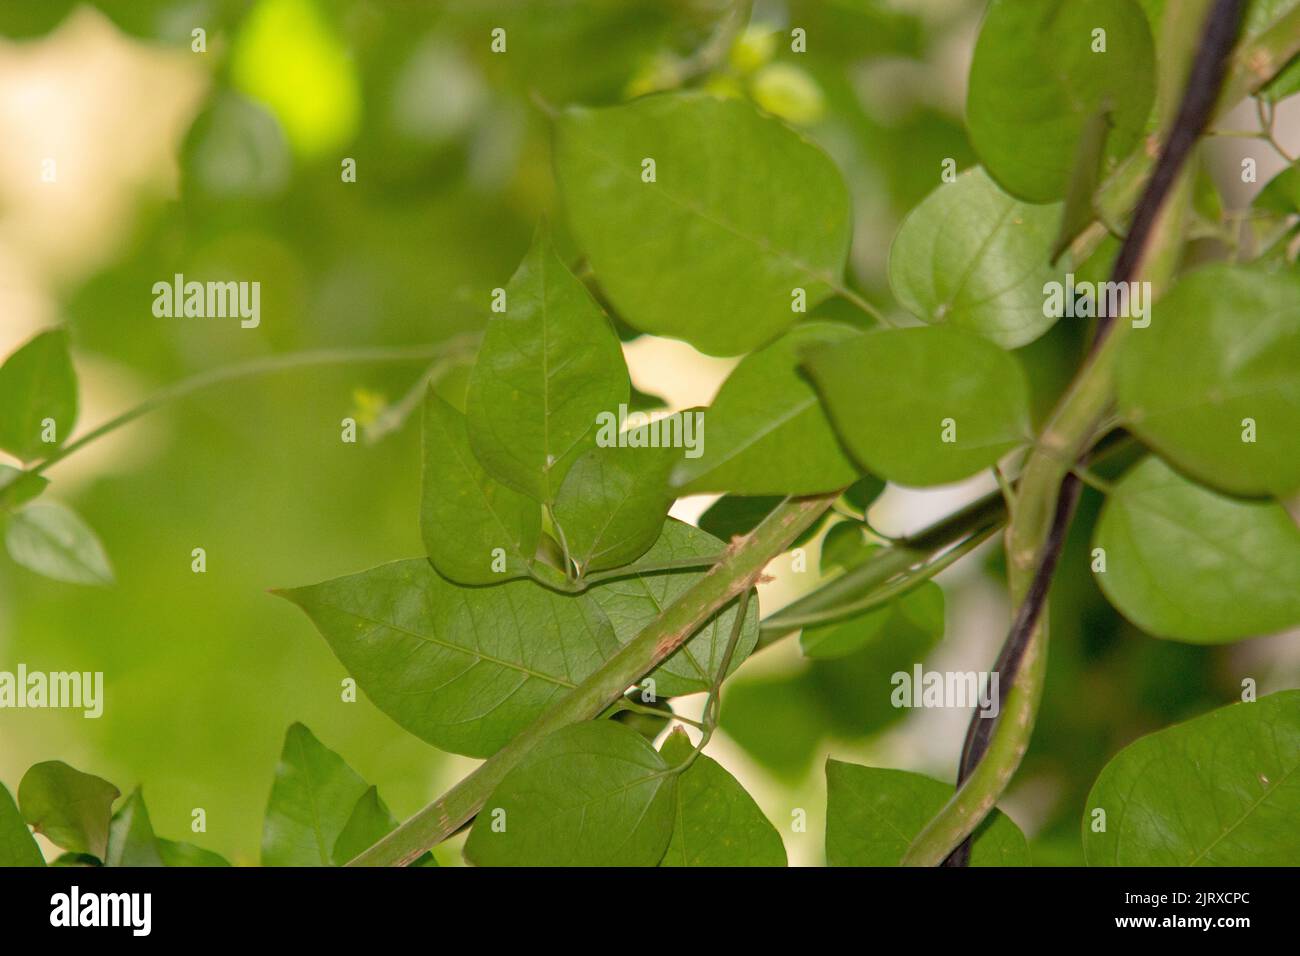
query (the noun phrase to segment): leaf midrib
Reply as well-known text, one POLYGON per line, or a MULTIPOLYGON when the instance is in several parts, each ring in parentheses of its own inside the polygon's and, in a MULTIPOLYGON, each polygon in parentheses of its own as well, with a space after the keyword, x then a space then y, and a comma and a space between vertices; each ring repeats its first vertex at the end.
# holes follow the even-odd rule
MULTIPOLYGON (((798 258, 791 252, 778 246, 761 237, 748 234, 740 228, 699 205, 696 201, 678 196, 656 181, 656 192, 673 204, 698 217, 743 240, 760 251, 774 256, 784 261, 810 278, 822 283, 835 291, 841 286, 829 270, 821 270, 798 258)), ((612 156, 578 142, 573 142, 575 148, 601 161, 611 170, 625 179, 630 178, 636 182, 640 181, 636 174, 626 169, 612 156)))
POLYGON ((458 644, 411 630, 395 623, 381 620, 341 606, 320 601, 317 606, 344 614, 378 627, 383 627, 434 645, 483 661, 570 689, 575 688, 576 684, 559 677, 529 668, 521 664, 491 655, 485 653, 477 649, 472 650, 458 644))
POLYGON ((1244 810, 1242 814, 1231 826, 1224 830, 1212 841, 1194 858, 1185 865, 1194 867, 1215 846, 1233 832, 1243 823, 1289 778, 1300 768, 1299 762, 1266 788, 1264 792, 1260 797, 1244 810))

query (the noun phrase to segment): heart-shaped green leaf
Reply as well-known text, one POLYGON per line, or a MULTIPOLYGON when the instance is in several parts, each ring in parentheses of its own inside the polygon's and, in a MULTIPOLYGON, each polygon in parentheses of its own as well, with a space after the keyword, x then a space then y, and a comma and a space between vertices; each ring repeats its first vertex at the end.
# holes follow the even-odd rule
POLYGON ((941 184, 904 220, 890 250, 889 284, 902 305, 929 324, 948 324, 977 333, 1006 348, 1016 348, 1039 338, 1060 316, 1046 313, 1044 284, 1064 280, 1064 272, 1050 264, 1051 247, 1061 214, 1060 205, 1031 205, 1006 194, 980 168, 964 172, 955 182, 941 184))
MULTIPOLYGON (((827 788, 826 853, 829 866, 897 866, 913 839, 954 794, 954 786, 908 771, 867 767, 828 758, 826 766, 827 788)), ((970 860, 971 866, 1027 866, 1030 862, 1028 845, 1018 826, 996 809, 975 831, 970 860)))
POLYGON ((677 776, 645 738, 619 723, 596 720, 567 727, 545 738, 514 767, 486 800, 465 845, 465 858, 479 866, 655 866, 661 859, 673 833, 677 776))
POLYGON ((683 493, 722 492, 744 495, 800 495, 824 492, 849 485, 860 473, 843 450, 813 387, 799 365, 807 348, 828 346, 860 336, 859 330, 830 322, 812 322, 794 327, 779 340, 745 358, 731 373, 704 415, 708 435, 700 457, 680 460, 673 474, 674 483, 683 493))
POLYGON ((304 609, 367 697, 401 726, 441 749, 473 756, 488 757, 619 649, 612 629, 598 606, 585 595, 562 595, 530 581, 512 581, 493 587, 460 587, 439 576, 426 560, 392 562, 364 572, 280 593, 304 609))
POLYGON ((1098 112, 1109 112, 1111 127, 1105 155, 1112 164, 1127 155, 1139 141, 1155 96, 1153 40, 1144 13, 1133 0, 992 0, 978 36, 970 72, 966 112, 972 143, 989 173, 1010 193, 1032 202, 1050 202, 1064 197, 1085 126, 1098 112))
POLYGON ((681 454, 679 449, 647 446, 635 447, 619 443, 591 449, 575 462, 561 487, 554 506, 555 519, 562 529, 571 555, 583 572, 618 567, 640 558, 657 540, 674 497, 668 486, 668 474, 681 454))
POLYGON ((1284 495, 1300 489, 1300 275, 1293 270, 1273 273, 1235 266, 1213 265, 1188 273, 1154 306, 1150 327, 1132 330, 1116 370, 1119 405, 1128 426, 1165 457, 1200 480, 1233 493, 1284 495))
POLYGON ((537 502, 489 478, 471 450, 464 416, 430 389, 424 404, 423 452, 424 460, 421 529, 426 549, 440 574, 463 584, 491 584, 526 575, 540 536, 541 510, 537 502))
POLYGON ((471 446, 489 476, 540 502, 552 502, 570 465, 593 441, 600 413, 616 413, 628 400, 630 386, 619 343, 606 315, 559 258, 541 231, 505 290, 505 311, 491 316, 469 384, 466 411, 471 446))
POLYGON ((1294 866, 1300 855, 1300 732, 1300 691, 1290 690, 1221 708, 1189 721, 1145 736, 1120 751, 1102 770, 1088 797, 1082 825, 1084 853, 1088 865, 1149 866, 1294 866))
POLYGON ((1105 570, 1094 574, 1105 596, 1132 622, 1151 635, 1204 644, 1221 643, 1282 630, 1300 624, 1300 530, 1280 504, 1228 497, 1187 480, 1156 457, 1149 457, 1124 475, 1108 499, 1096 529, 1094 545, 1104 551, 1105 570))
POLYGON ((837 168, 825 154, 776 120, 763 116, 746 102, 691 94, 649 96, 615 108, 567 110, 557 121, 556 167, 568 220, 599 281, 624 320, 642 331, 684 339, 712 355, 740 354, 768 342, 797 319, 798 289, 808 310, 838 288, 850 240, 850 199, 837 168))
POLYGON ((18 790, 18 802, 24 818, 29 825, 56 845, 74 853, 88 854, 100 860, 105 860, 113 803, 121 793, 116 787, 102 778, 81 772, 60 761, 51 761, 34 764, 21 780, 18 790))
MULTIPOLYGON (((674 827, 672 837, 659 865, 665 867, 785 866, 788 858, 780 835, 742 785, 718 763, 701 753, 679 777, 674 798, 674 827)), ((670 767, 682 764, 692 752, 693 746, 684 730, 676 728, 664 742, 659 753, 670 767)))
POLYGON ((856 339, 810 352, 806 363, 843 441, 858 463, 873 474, 904 485, 933 485, 956 481, 994 464, 1003 455, 1030 439, 1028 387, 1023 370, 1015 358, 985 339, 968 332, 944 326, 871 331, 856 339))

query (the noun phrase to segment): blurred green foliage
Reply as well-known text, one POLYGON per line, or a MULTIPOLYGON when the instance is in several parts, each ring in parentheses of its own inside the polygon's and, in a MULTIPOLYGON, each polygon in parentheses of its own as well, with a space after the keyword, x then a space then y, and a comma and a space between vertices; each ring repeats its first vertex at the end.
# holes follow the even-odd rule
MULTIPOLYGON (((729 5, 721 0, 461 0, 401 3, 355 0, 105 0, 92 4, 139 42, 190 54, 193 28, 204 28, 211 87, 180 148, 180 195, 173 201, 141 198, 138 224, 107 266, 58 292, 78 359, 104 359, 131 371, 146 390, 240 358, 301 349, 429 343, 484 324, 489 291, 513 272, 539 219, 554 215, 548 109, 570 103, 608 104, 659 86, 706 44, 729 5), (261 281, 263 322, 255 333, 213 323, 153 319, 149 288, 176 273, 261 281), (492 55, 490 30, 507 27, 510 55, 492 55), (356 160, 357 182, 341 182, 343 158, 356 160)), ((13 711, 3 715, 0 776, 12 785, 37 760, 62 759, 131 788, 147 784, 153 824, 247 864, 256 861, 263 813, 285 728, 299 719, 381 790, 398 818, 411 814, 463 767, 400 729, 365 700, 341 702, 342 668, 303 616, 265 590, 317 581, 423 551, 418 528, 419 446, 414 424, 374 445, 340 443, 339 419, 404 395, 423 370, 416 365, 299 371, 224 387, 171 407, 140 428, 148 447, 78 487, 73 502, 106 542, 119 578, 112 589, 81 588, 47 581, 0 562, 0 643, 5 659, 47 669, 105 670, 106 714, 95 722, 60 711, 13 711), (207 809, 208 833, 186 834, 192 807, 207 809), (192 548, 207 549, 207 574, 190 572, 192 548)), ((707 82, 718 93, 756 97, 822 144, 844 171, 857 211, 849 276, 866 295, 883 299, 885 250, 901 217, 935 186, 942 160, 973 164, 953 91, 915 83, 974 21, 978 2, 898 6, 879 0, 759 2, 755 16, 781 43, 750 34, 707 82), (797 22, 814 38, 804 56, 790 52, 786 30, 797 22)), ((1053 589, 1049 689, 1022 779, 1051 782, 1035 809, 1043 824, 1032 848, 1036 862, 1081 863, 1077 826, 1085 794, 1106 758, 1137 735, 1234 698, 1239 686, 1228 651, 1145 639, 1110 610, 1088 573, 1088 545, 1098 501, 1088 492, 1053 589)), ((780 780, 796 783, 821 770, 812 748, 821 740, 863 743, 904 716, 863 690, 916 657, 909 649, 898 663, 863 655, 737 678, 724 697, 723 729, 780 780)), ((1080 326, 1063 323, 1032 346, 1036 411, 1071 375, 1080 347, 1080 326)), ((68 0, 0 4, 0 37, 37 44, 78 5, 68 0)), ((85 408, 82 423, 94 424, 120 409, 85 408)), ((452 402, 464 376, 444 385, 452 402)), ((950 780, 955 766, 926 770, 950 780)))

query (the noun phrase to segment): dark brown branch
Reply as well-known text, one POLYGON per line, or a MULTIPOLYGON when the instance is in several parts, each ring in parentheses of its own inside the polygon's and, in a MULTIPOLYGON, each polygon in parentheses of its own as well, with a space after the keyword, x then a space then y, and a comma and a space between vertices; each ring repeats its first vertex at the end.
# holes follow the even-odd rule
MULTIPOLYGON (((1246 0, 1214 0, 1189 72, 1188 82, 1175 119, 1152 174, 1136 206, 1131 223, 1111 271, 1112 282, 1129 282, 1138 272, 1160 213, 1193 147, 1207 127, 1215 109, 1227 71, 1228 62, 1239 33, 1246 0)), ((1020 605, 994 669, 999 675, 999 713, 1014 682, 1025 652, 1042 615, 1050 585, 1082 490, 1078 478, 1071 473, 1062 481, 1051 527, 1028 591, 1020 605)), ((977 707, 969 725, 958 770, 958 786, 971 774, 986 752, 997 718, 982 718, 977 707)), ((965 866, 969 863, 971 840, 969 836, 945 860, 944 866, 965 866)), ((1114 316, 1100 318, 1090 354, 1094 354, 1113 326, 1114 316)))
MULTIPOLYGON (((1186 88, 1177 114, 1150 178, 1135 208, 1131 222, 1112 269, 1111 281, 1128 282, 1136 275, 1158 217, 1184 163, 1213 116, 1227 72, 1230 57, 1237 40, 1246 0, 1215 0, 1190 69, 1186 88)), ((1109 332, 1115 317, 1108 315, 1099 320, 1093 347, 1094 352, 1109 332)))
MULTIPOLYGON (((1082 483, 1072 472, 1063 480, 1049 534, 1044 546, 1042 560, 1037 566, 1028 591, 1018 610, 1007 639, 995 663, 993 672, 999 674, 998 713, 1002 711, 1009 688, 1013 686, 1031 637, 1045 608, 1047 595, 1081 494, 1082 483)), ((987 749, 997 717, 981 717, 977 706, 969 724, 960 761, 957 781, 958 786, 971 774, 987 749)), ((971 841, 969 836, 945 861, 945 866, 968 866, 971 841)))

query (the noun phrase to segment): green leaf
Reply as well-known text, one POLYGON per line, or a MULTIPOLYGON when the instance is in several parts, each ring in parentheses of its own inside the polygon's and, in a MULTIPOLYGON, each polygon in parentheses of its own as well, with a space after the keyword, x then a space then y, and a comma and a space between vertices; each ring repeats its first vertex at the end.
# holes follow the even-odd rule
POLYGON ((815 391, 799 367, 805 350, 818 346, 831 346, 860 336, 860 331, 837 323, 812 322, 794 327, 779 340, 745 358, 730 374, 705 414, 707 434, 700 457, 679 461, 673 475, 673 484, 684 493, 723 492, 745 495, 803 495, 829 491, 851 484, 860 473, 842 449, 815 391))
POLYGON ((272 787, 265 818, 262 842, 262 865, 267 866, 330 866, 334 861, 334 849, 350 820, 358 802, 368 789, 367 783, 337 754, 327 748, 301 723, 294 723, 288 730, 272 787))
POLYGON ((885 482, 872 475, 866 475, 847 488, 844 495, 846 501, 864 515, 885 489, 885 482))
POLYGON ((0 448, 25 461, 48 454, 72 432, 77 416, 77 381, 69 354, 68 333, 58 328, 39 334, 10 355, 0 368, 0 408, 5 410, 0 417, 0 448), (41 440, 47 418, 53 421, 58 442, 48 443, 41 440))
MULTIPOLYGON (((674 827, 671 839, 659 867, 711 867, 758 866, 779 867, 787 865, 787 856, 781 837, 743 786, 724 768, 706 755, 700 754, 679 778, 674 799, 674 827)), ((679 726, 663 742, 660 753, 669 766, 676 766, 685 761, 694 749, 687 734, 679 726)))
MULTIPOLYGON (((954 794, 955 787, 913 772, 867 767, 828 758, 826 765, 827 788, 826 855, 830 866, 897 866, 913 839, 954 794)), ((1010 819, 995 809, 975 831, 970 862, 972 866, 1028 866, 1031 860, 1024 835, 1010 819)))
POLYGON ((366 695, 399 725, 442 750, 482 757, 490 756, 619 649, 612 630, 598 606, 585 595, 562 595, 530 581, 513 581, 489 588, 461 588, 438 575, 426 560, 408 560, 387 564, 361 573, 280 593, 304 609, 366 695))
POLYGON ((1050 265, 1051 246, 1061 217, 1061 205, 1031 205, 1007 195, 980 168, 964 171, 954 182, 941 184, 906 217, 890 249, 889 278, 893 292, 903 306, 929 324, 945 324, 975 332, 1007 349, 1023 346, 1045 333, 1060 317, 1045 314, 1044 284, 1064 279, 1063 271, 1050 265))
POLYGON ((855 340, 812 352, 806 363, 844 443, 866 471, 904 485, 933 485, 956 481, 995 464, 1002 455, 1030 440, 1028 384, 1018 360, 983 338, 948 326, 872 331, 855 340))
MULTIPOLYGON (((707 565, 699 570, 679 570, 641 573, 615 579, 592 586, 586 593, 604 612, 620 644, 628 643, 705 574, 707 565)), ((737 604, 733 602, 712 618, 683 645, 647 676, 655 680, 655 696, 664 698, 705 691, 709 688, 722 660, 735 620, 737 604)), ((670 518, 665 524, 660 538, 639 562, 649 566, 701 556, 720 555, 724 544, 703 531, 670 518)), ((734 671, 754 649, 758 636, 758 603, 751 600, 728 673, 734 671)))
POLYGON ((1009 193, 1033 202, 1051 202, 1065 195, 1085 126, 1099 112, 1108 111, 1112 122, 1105 155, 1110 166, 1131 152, 1143 133, 1155 96, 1154 53, 1152 36, 1142 9, 1132 0, 992 0, 982 25, 970 69, 966 114, 971 140, 986 169, 1009 193), (1096 30, 1105 30, 1105 52, 1093 52, 1096 30))
POLYGON ((1272 273, 1237 266, 1213 265, 1190 273, 1154 306, 1150 327, 1131 331, 1116 372, 1120 408, 1127 425, 1164 457, 1200 480, 1233 493, 1284 495, 1300 489, 1300 275, 1293 271, 1272 273))
POLYGON ((1285 509, 1276 503, 1230 498, 1187 480, 1156 457, 1149 457, 1126 473, 1109 497, 1096 528, 1094 546, 1105 550, 1105 571, 1094 575, 1107 598, 1136 626, 1155 636, 1201 644, 1215 644, 1282 630, 1300 624, 1300 531, 1285 509))
POLYGON ((783 674, 753 678, 742 676, 724 685, 720 723, 721 728, 752 757, 776 775, 789 782, 801 781, 809 769, 814 757, 814 749, 828 730, 828 717, 811 674, 806 671, 795 675, 783 674))
POLYGON ((560 488, 554 507, 554 516, 564 533, 570 554, 584 572, 617 567, 636 560, 656 542, 675 496, 668 489, 668 474, 680 456, 678 449, 613 445, 593 447, 574 463, 560 488))
POLYGON ((835 165, 824 153, 776 120, 764 116, 747 102, 696 95, 659 95, 604 109, 569 109, 557 120, 555 163, 568 221, 602 288, 627 322, 644 332, 684 339, 711 355, 738 355, 768 342, 795 321, 793 290, 804 289, 809 310, 839 287, 850 240, 850 197, 835 165), (654 160, 654 182, 643 182, 644 160, 654 160))
POLYGON ((819 570, 824 576, 837 569, 843 570, 852 567, 879 550, 879 545, 868 541, 865 535, 866 526, 854 520, 845 520, 833 524, 822 539, 819 560, 819 570))
POLYGON ((114 581, 113 571, 103 547, 92 529, 70 508, 53 501, 36 501, 28 504, 10 516, 6 530, 6 546, 11 557, 19 564, 37 573, 56 580, 86 585, 107 585, 114 581))
MULTIPOLYGON (((668 408, 668 403, 662 396, 641 391, 633 385, 630 390, 629 405, 629 410, 635 412, 649 412, 668 408)), ((632 335, 638 334, 633 330, 632 335)))
POLYGON ((65 850, 92 855, 101 860, 105 858, 113 803, 121 793, 117 788, 103 778, 80 772, 59 760, 34 764, 24 776, 18 788, 18 802, 25 820, 34 830, 65 850))
POLYGON ((398 823, 380 796, 376 787, 370 786, 358 800, 333 847, 332 858, 335 865, 342 866, 397 828, 398 823))
POLYGON ((845 656, 812 660, 806 677, 824 713, 823 723, 830 735, 843 740, 863 740, 906 718, 910 712, 907 708, 893 706, 898 686, 895 675, 908 672, 916 679, 915 668, 926 659, 943 637, 942 624, 937 620, 929 627, 903 626, 886 634, 883 639, 869 641, 845 656))
POLYGON ((0 512, 14 510, 40 495, 49 483, 43 476, 32 474, 11 466, 0 464, 0 512))
POLYGON ((650 743, 634 731, 608 720, 575 724, 546 737, 510 771, 486 801, 465 845, 465 859, 479 866, 655 866, 662 857, 673 832, 677 777, 650 743))
POLYGON ((613 413, 628 400, 630 383, 619 343, 608 319, 580 281, 569 272, 541 231, 506 288, 506 311, 491 317, 470 380, 466 409, 471 447, 489 476, 542 503, 552 502, 570 465, 593 441, 598 414, 613 413))
MULTIPOLYGON (((698 528, 727 543, 734 537, 748 534, 784 500, 784 496, 750 496, 726 495, 715 502, 699 517, 698 528)), ((818 521, 805 531, 792 543, 792 547, 802 546, 815 537, 821 525, 818 521)))
POLYGON ((29 828, 7 788, 0 783, 0 867, 44 867, 45 863, 43 856, 29 828))
POLYGON ((846 620, 804 629, 799 641, 804 657, 823 660, 845 657, 877 641, 914 643, 932 645, 942 636, 944 629, 944 596, 941 588, 932 581, 927 581, 887 605, 846 620))
POLYGON ((423 451, 424 462, 421 527, 424 543, 434 565, 445 577, 464 584, 490 584, 526 575, 536 549, 541 529, 541 510, 536 502, 489 478, 471 450, 464 416, 431 390, 427 393, 424 408, 423 451), (497 563, 497 549, 504 553, 503 563, 497 563))
POLYGON ((187 842, 173 841, 160 837, 156 839, 158 852, 165 867, 230 867, 230 863, 220 855, 187 842))
POLYGON ((1300 723, 1300 691, 1289 690, 1214 710, 1197 718, 1145 736, 1123 749, 1105 766, 1089 794, 1082 823, 1084 853, 1088 865, 1151 866, 1294 866, 1300 855, 1300 723), (1104 831, 1093 830, 1101 819, 1094 811, 1104 810, 1104 831))
POLYGON ((159 867, 164 865, 141 790, 138 786, 113 816, 110 826, 105 865, 115 867, 159 867))
POLYGON ((1287 216, 1300 213, 1300 165, 1292 164, 1271 179, 1256 196, 1252 203, 1253 207, 1287 216))

